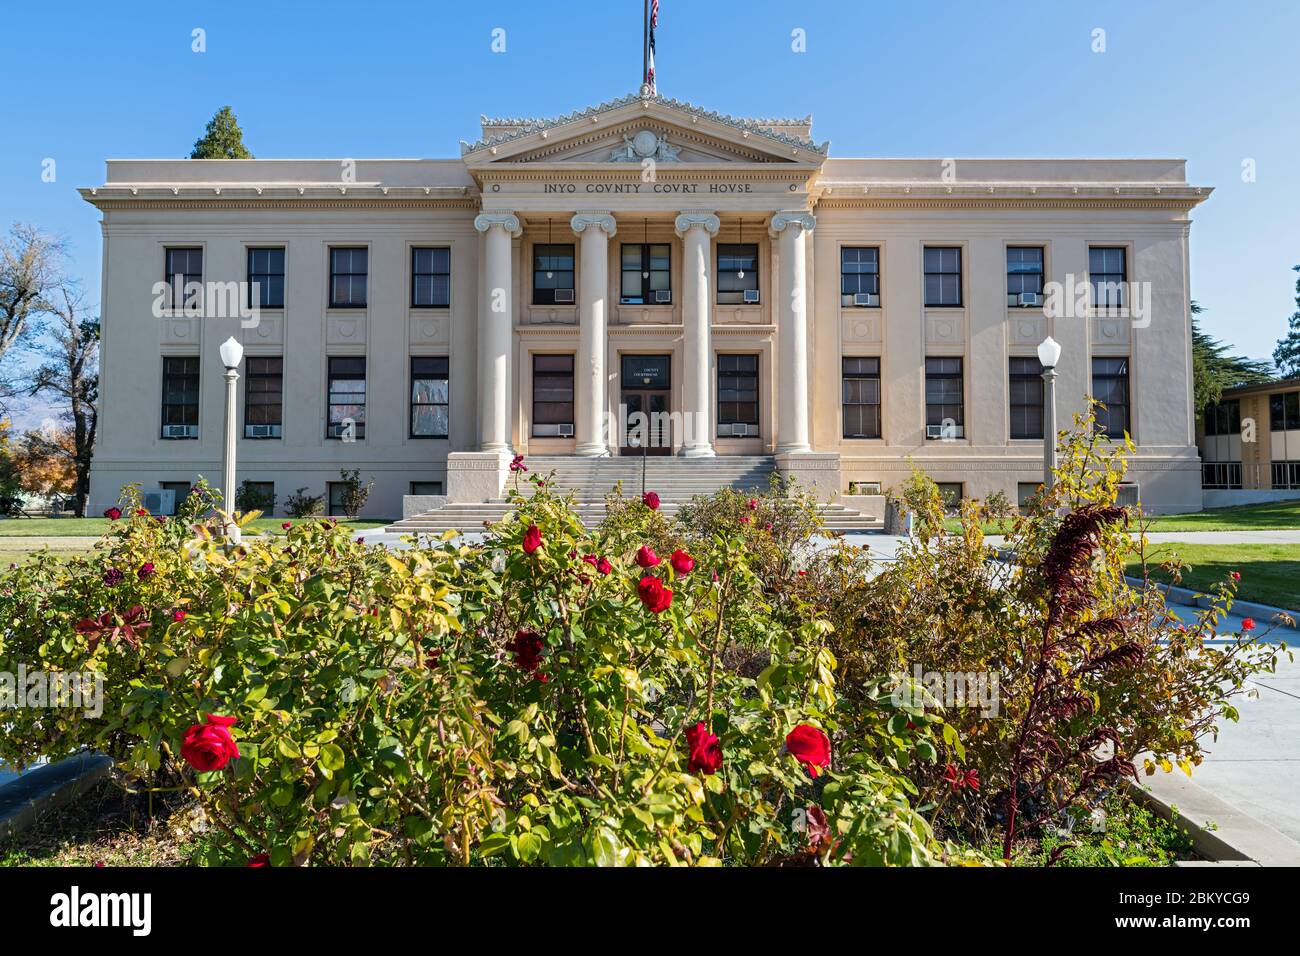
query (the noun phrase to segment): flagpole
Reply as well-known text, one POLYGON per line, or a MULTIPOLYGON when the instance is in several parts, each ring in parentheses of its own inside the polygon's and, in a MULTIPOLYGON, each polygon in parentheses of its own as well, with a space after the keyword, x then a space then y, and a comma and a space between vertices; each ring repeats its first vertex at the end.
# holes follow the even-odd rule
POLYGON ((643 56, 642 87, 648 82, 649 31, 649 4, 650 0, 644 0, 643 13, 643 56))

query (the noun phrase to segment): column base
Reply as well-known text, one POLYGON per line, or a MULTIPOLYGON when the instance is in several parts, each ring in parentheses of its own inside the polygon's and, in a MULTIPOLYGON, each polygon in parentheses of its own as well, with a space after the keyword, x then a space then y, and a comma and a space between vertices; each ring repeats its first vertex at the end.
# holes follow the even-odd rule
POLYGON ((716 457, 716 453, 712 445, 708 443, 703 444, 683 446, 680 452, 681 457, 688 458, 709 458, 716 457))
POLYGON ((513 452, 507 445, 504 450, 490 450, 467 452, 451 452, 447 459, 447 500, 451 502, 482 502, 501 497, 513 452))
POLYGON ((778 451, 775 457, 776 468, 782 475, 792 479, 802 490, 813 493, 819 500, 828 501, 841 494, 841 465, 839 453, 830 452, 808 452, 794 453, 778 451))
POLYGON ((576 456, 583 457, 599 458, 610 457, 611 453, 609 449, 606 445, 599 443, 583 443, 576 446, 574 453, 576 456))
POLYGON ((775 454, 779 456, 782 455, 806 455, 811 454, 811 449, 809 445, 805 444, 783 445, 778 444, 775 449, 775 454))

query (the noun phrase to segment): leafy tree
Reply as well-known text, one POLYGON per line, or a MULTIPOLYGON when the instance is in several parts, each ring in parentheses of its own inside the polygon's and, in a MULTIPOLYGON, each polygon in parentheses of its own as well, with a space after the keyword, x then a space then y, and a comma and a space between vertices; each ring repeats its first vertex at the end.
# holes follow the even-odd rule
POLYGON ((254 158, 242 142, 242 132, 230 106, 226 105, 220 108, 206 126, 204 135, 196 141, 190 159, 250 159, 254 158))
POLYGON ((40 353, 46 360, 36 371, 28 390, 30 395, 51 394, 60 399, 64 407, 64 416, 72 430, 76 479, 73 492, 76 516, 83 516, 89 492, 90 469, 97 426, 99 320, 87 317, 83 297, 74 285, 65 281, 60 288, 57 298, 52 296, 47 308, 53 319, 48 338, 40 353))
POLYGON ((1231 354, 1230 346, 1215 339, 1200 328, 1197 316, 1204 312, 1204 308, 1195 301, 1191 303, 1192 321, 1194 402, 1198 421, 1207 405, 1217 402, 1226 388, 1271 381, 1274 377, 1272 369, 1267 363, 1231 354))
MULTIPOLYGON (((1273 358, 1284 378, 1300 377, 1300 278, 1296 279, 1296 300, 1297 310, 1291 315, 1287 334, 1279 341, 1273 353, 1273 358)), ((1300 264, 1292 268, 1300 274, 1300 264)))
POLYGON ((21 486, 24 491, 41 496, 73 493, 76 486, 76 448, 73 430, 67 427, 45 430, 32 429, 21 435, 15 443, 14 458, 21 486))

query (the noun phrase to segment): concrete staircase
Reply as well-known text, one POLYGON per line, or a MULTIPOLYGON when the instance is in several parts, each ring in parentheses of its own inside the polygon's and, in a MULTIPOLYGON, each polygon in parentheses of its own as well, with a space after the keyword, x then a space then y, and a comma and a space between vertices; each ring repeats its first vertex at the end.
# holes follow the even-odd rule
MULTIPOLYGON (((722 456, 700 460, 668 456, 652 456, 645 459, 645 489, 660 494, 662 512, 669 518, 696 495, 709 495, 726 486, 755 492, 767 490, 775 470, 774 459, 767 456, 722 456)), ((589 528, 599 524, 605 516, 604 498, 621 481, 624 496, 639 497, 642 486, 642 459, 634 457, 584 458, 565 456, 530 456, 525 460, 531 474, 547 478, 550 489, 562 495, 573 494, 578 516, 589 528)), ((485 523, 499 521, 510 508, 505 497, 487 501, 450 503, 429 512, 401 520, 384 530, 393 533, 440 533, 448 530, 481 531, 485 523)), ((827 504, 820 506, 830 531, 863 531, 880 529, 880 520, 841 505, 827 504)), ((530 495, 536 486, 521 481, 521 490, 530 495)))

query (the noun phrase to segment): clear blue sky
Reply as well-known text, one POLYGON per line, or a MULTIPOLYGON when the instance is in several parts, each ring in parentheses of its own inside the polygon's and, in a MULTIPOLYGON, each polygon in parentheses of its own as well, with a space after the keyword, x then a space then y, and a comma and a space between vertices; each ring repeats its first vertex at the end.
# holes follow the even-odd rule
MULTIPOLYGON (((1207 308, 1206 329, 1254 357, 1268 357, 1293 308, 1294 264, 1300 263, 1300 5, 1289 0, 1226 3, 1195 0, 980 2, 815 2, 662 0, 657 59, 661 92, 720 111, 752 115, 815 115, 814 133, 841 156, 1185 156, 1192 183, 1216 186, 1215 195, 1196 211, 1192 237, 1192 294, 1207 308), (791 51, 793 29, 806 30, 807 53, 791 51), (1092 53, 1092 30, 1106 30, 1106 53, 1092 53), (1256 160, 1257 181, 1242 182, 1242 160, 1256 160)), ((6 38, 0 73, 6 92, 0 154, 0 224, 32 222, 69 238, 76 271, 97 299, 100 259, 98 213, 73 190, 102 182, 106 157, 185 156, 217 107, 232 104, 251 150, 259 157, 456 157, 460 138, 474 139, 479 115, 545 115, 564 112, 632 91, 640 81, 641 0, 578 2, 186 2, 10 3, 0 16, 6 38), (191 52, 191 29, 206 29, 207 53, 191 52), (41 182, 42 160, 57 161, 57 182, 41 182), (491 52, 491 32, 506 30, 506 53, 491 52)))

